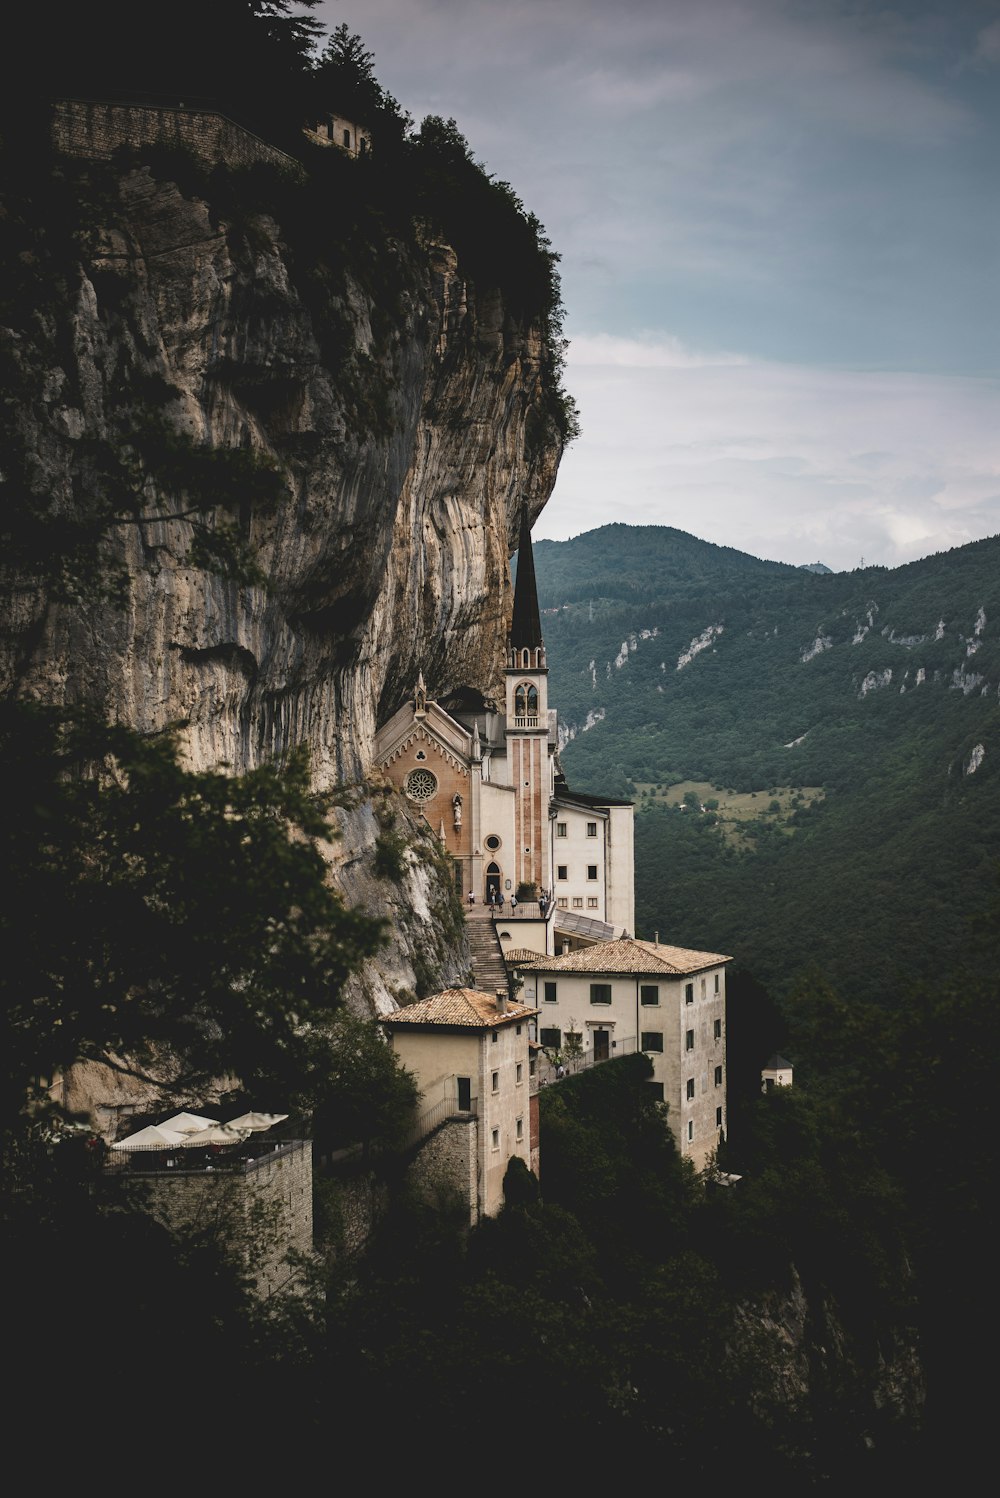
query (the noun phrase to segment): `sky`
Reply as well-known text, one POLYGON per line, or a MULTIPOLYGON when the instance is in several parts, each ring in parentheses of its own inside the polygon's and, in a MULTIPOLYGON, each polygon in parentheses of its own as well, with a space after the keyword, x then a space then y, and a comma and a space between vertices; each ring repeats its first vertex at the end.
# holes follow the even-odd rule
POLYGON ((534 529, 535 538, 565 539, 611 521, 665 525, 769 559, 848 570, 861 564, 893 566, 1000 532, 1000 0, 617 0, 322 0, 314 13, 330 29, 345 21, 373 53, 377 78, 419 122, 427 113, 453 118, 486 169, 512 186, 559 251, 568 340, 566 383, 580 410, 582 434, 565 452, 554 492, 534 529))

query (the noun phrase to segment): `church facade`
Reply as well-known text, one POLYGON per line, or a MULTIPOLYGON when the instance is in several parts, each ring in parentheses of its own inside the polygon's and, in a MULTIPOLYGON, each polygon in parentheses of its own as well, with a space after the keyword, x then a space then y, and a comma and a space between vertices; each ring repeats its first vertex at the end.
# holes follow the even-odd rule
POLYGON ((429 821, 451 855, 457 885, 464 899, 484 903, 515 896, 522 905, 538 905, 540 918, 528 943, 550 952, 592 941, 634 934, 633 806, 631 802, 571 792, 560 769, 557 751, 557 714, 548 702, 548 676, 527 519, 522 517, 512 624, 507 649, 504 704, 487 701, 473 686, 439 702, 428 699, 421 677, 410 700, 376 734, 374 764, 429 821))

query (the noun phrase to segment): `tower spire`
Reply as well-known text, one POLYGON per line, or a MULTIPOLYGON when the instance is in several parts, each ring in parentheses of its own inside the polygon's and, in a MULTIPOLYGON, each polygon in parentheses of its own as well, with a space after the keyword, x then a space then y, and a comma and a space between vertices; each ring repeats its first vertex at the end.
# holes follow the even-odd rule
POLYGON ((543 646, 527 506, 522 502, 520 521, 520 533, 517 557, 517 568, 510 639, 511 650, 535 649, 543 646))

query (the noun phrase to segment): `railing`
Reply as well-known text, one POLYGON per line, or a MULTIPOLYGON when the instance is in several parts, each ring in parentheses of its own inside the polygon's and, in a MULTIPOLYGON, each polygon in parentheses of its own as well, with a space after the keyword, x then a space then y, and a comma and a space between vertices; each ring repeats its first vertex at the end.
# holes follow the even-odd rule
POLYGON ((460 1107, 456 1096, 441 1099, 422 1112, 414 1122, 406 1137, 403 1147, 407 1147, 431 1133, 443 1122, 451 1118, 471 1119, 478 1115, 478 1099, 474 1097, 470 1098, 468 1107, 460 1107))
POLYGON ((512 910, 508 898, 502 908, 490 906, 487 902, 486 908, 491 911, 495 922, 523 919, 528 920, 546 920, 552 913, 555 905, 551 902, 547 903, 544 910, 539 902, 519 901, 516 907, 512 910))
POLYGON ((623 1037, 611 1041, 611 1047, 607 1056, 596 1057, 592 1049, 585 1051, 580 1056, 568 1058, 564 1056, 561 1062, 553 1061, 548 1055, 541 1053, 536 1057, 530 1080, 530 1092, 533 1096, 543 1087, 556 1083, 608 1061, 636 1052, 638 1048, 636 1037, 623 1037))
POLYGON ((231 1173, 246 1173, 266 1157, 288 1152, 307 1141, 272 1138, 266 1140, 247 1140, 241 1144, 165 1149, 142 1147, 109 1151, 103 1165, 105 1175, 142 1174, 161 1174, 179 1177, 187 1175, 201 1175, 207 1172, 231 1173))
POLYGON ((514 716, 513 723, 514 728, 525 729, 537 729, 539 725, 539 719, 538 715, 529 715, 525 716, 514 716))

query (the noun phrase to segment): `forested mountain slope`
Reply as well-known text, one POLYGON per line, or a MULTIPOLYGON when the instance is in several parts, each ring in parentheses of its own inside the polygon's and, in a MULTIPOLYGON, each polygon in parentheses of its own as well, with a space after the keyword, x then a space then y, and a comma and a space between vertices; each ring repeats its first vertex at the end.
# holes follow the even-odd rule
POLYGON ((895 1003, 901 985, 965 955, 968 917, 984 907, 994 884, 1000 805, 1000 538, 992 538, 899 568, 824 574, 762 561, 667 528, 612 525, 565 543, 539 542, 535 555, 555 701, 561 708, 564 769, 575 786, 637 797, 637 924, 642 935, 657 929, 689 944, 725 950, 779 992, 810 967, 861 997, 895 1003))

